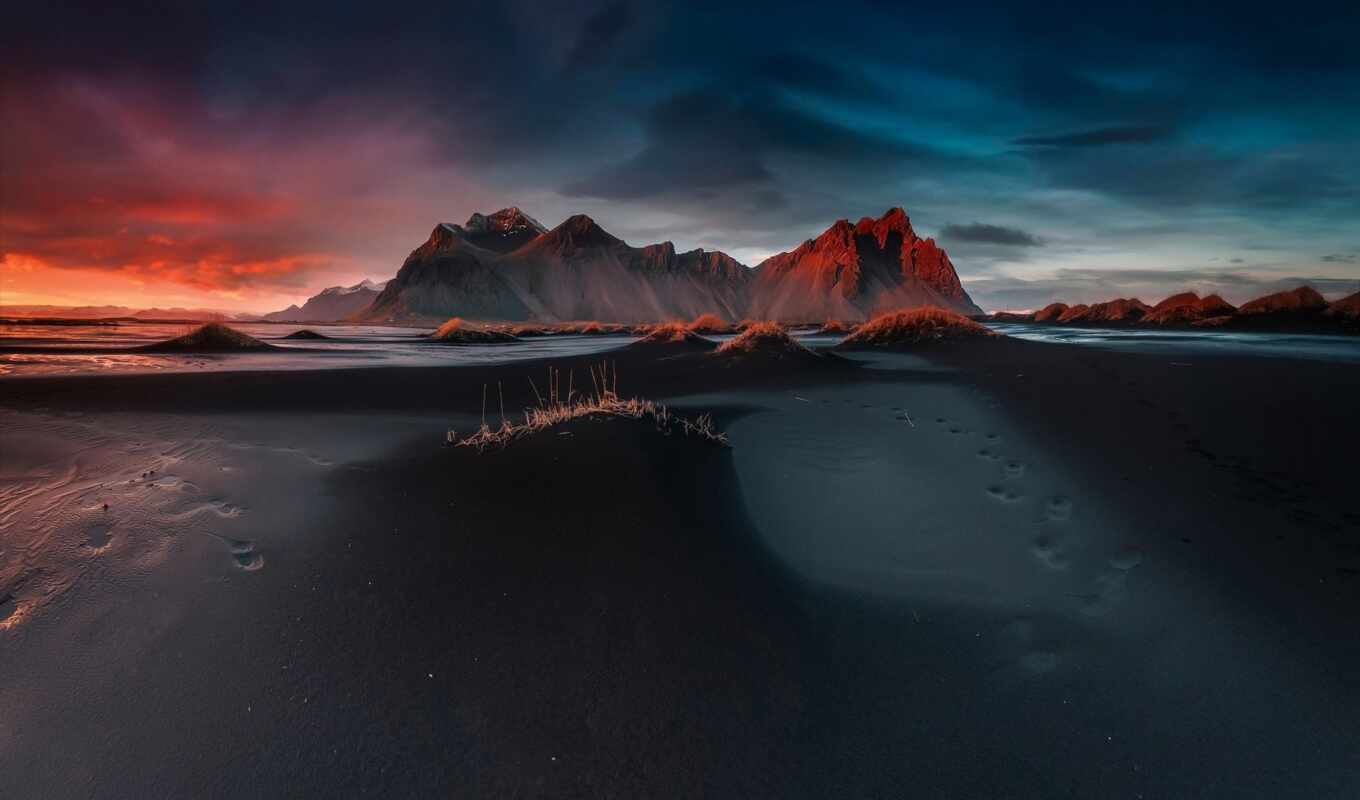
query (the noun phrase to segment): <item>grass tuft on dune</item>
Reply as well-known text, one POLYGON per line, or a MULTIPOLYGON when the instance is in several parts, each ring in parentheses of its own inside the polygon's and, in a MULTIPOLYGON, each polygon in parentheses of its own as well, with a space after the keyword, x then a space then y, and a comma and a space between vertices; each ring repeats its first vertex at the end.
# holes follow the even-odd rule
POLYGON ((430 341, 446 344, 476 344, 505 343, 517 341, 517 337, 505 332, 475 325, 456 316, 446 321, 431 335, 430 341))
POLYGON ((715 354, 727 357, 755 356, 780 359, 791 358, 818 357, 814 352, 792 338, 782 325, 771 321, 762 321, 750 325, 738 336, 721 344, 715 354))
POLYGON ((816 331, 817 335, 837 335, 844 336, 849 334, 855 330, 855 325, 853 324, 834 319, 827 319, 820 328, 816 331))
POLYGON ((689 330, 695 333, 712 335, 732 332, 733 328, 727 321, 712 313, 706 313, 698 316, 686 326, 689 330))
POLYGON ((668 350, 679 348, 698 350, 712 350, 715 344, 689 329, 686 324, 678 322, 656 324, 639 330, 643 337, 628 346, 632 349, 666 348, 668 350))
POLYGON ((883 313, 859 326, 839 344, 840 348, 855 349, 893 348, 942 341, 991 338, 998 335, 981 324, 952 311, 929 306, 883 313))
POLYGON ((627 328, 621 324, 613 323, 604 323, 594 320, 576 322, 563 323, 557 327, 558 332, 567 334, 586 335, 609 335, 627 332, 627 328))
POLYGON ((651 421, 658 432, 667 435, 677 432, 685 436, 694 436, 721 445, 729 444, 726 435, 716 430, 710 416, 705 414, 691 420, 672 414, 666 406, 643 398, 621 398, 617 392, 617 372, 604 363, 590 368, 591 394, 577 393, 573 374, 568 374, 566 395, 561 394, 562 377, 559 370, 550 369, 547 398, 540 394, 536 385, 530 380, 539 404, 525 410, 523 423, 512 422, 505 417, 502 399, 501 426, 494 428, 485 422, 486 386, 483 390, 483 421, 481 427, 471 435, 459 440, 451 430, 446 441, 460 447, 472 447, 482 452, 489 448, 502 449, 517 440, 575 420, 621 418, 651 421))

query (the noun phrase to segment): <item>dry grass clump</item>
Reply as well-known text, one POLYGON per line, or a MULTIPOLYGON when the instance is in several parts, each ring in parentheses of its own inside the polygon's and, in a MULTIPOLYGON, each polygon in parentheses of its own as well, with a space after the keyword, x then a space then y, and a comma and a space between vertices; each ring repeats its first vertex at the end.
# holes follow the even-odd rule
POLYGON ((506 332, 476 325, 455 316, 442 324, 430 337, 431 341, 448 344, 480 344, 512 342, 517 341, 516 337, 506 332))
POLYGON ((664 323, 647 326, 641 341, 646 342, 684 342, 693 334, 684 324, 677 322, 664 323))
POLYGON ((781 324, 770 321, 764 321, 750 325, 738 336, 721 344, 717 349, 717 354, 728 356, 741 355, 757 355, 777 358, 815 356, 813 352, 792 338, 781 324))
POLYGON ((557 326, 556 330, 560 333, 582 335, 607 335, 627 332, 626 326, 618 324, 608 324, 593 320, 588 321, 563 323, 557 326))
POLYGON ((512 422, 505 416, 503 397, 501 395, 501 426, 491 428, 485 421, 486 386, 483 390, 483 419, 481 427, 471 435, 460 440, 452 430, 447 433, 447 443, 462 447, 472 447, 481 452, 489 448, 502 448, 521 438, 535 434, 564 423, 583 418, 616 418, 647 419, 653 422, 658 432, 667 435, 677 431, 686 436, 695 436, 720 445, 729 444, 726 435, 716 430, 709 414, 702 415, 692 420, 672 414, 664 405, 641 398, 621 398, 617 392, 617 369, 604 362, 589 370, 593 392, 587 395, 575 392, 574 373, 569 373, 567 392, 562 395, 560 370, 549 368, 548 397, 544 397, 530 378, 530 384, 538 400, 538 405, 525 410, 523 423, 512 422))
POLYGON ((897 346, 957 339, 994 337, 998 335, 984 326, 955 312, 933 307, 921 307, 913 309, 894 311, 879 315, 861 325, 837 346, 847 348, 889 348, 897 346))
POLYGON ((687 325, 688 329, 696 333, 709 335, 731 333, 733 328, 730 324, 720 317, 711 313, 706 313, 698 316, 687 325))
POLYGON ((854 324, 834 319, 827 319, 816 332, 817 335, 839 335, 843 336, 852 332, 856 327, 854 324))
POLYGON ((667 348, 685 347, 696 350, 710 350, 714 348, 714 343, 690 330, 684 323, 674 322, 648 326, 641 339, 629 345, 630 348, 650 348, 660 346, 667 348))
POLYGON ((274 349, 272 345, 217 322, 212 322, 203 325, 181 336, 146 346, 142 349, 151 351, 222 352, 267 350, 274 349))
POLYGON ((553 335, 554 331, 546 326, 531 324, 518 324, 509 327, 504 331, 517 338, 529 338, 553 335))

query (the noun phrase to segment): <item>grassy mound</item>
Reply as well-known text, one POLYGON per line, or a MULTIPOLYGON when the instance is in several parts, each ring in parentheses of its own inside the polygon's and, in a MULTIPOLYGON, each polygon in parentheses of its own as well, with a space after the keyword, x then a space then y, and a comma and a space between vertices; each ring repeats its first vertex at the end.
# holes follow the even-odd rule
POLYGON ((609 335, 627 333, 628 329, 624 325, 609 323, 602 323, 598 321, 592 320, 588 321, 564 323, 556 327, 559 333, 582 335, 609 335))
POLYGON ((729 333, 733 331, 733 326, 715 314, 707 313, 699 315, 687 325, 689 330, 699 334, 712 335, 729 333))
POLYGON ((653 349, 711 351, 715 348, 715 344, 692 331, 685 324, 677 322, 648 326, 640 340, 629 345, 629 349, 653 349))
POLYGON ((444 344, 478 344, 505 343, 519 341, 516 337, 503 331, 495 330, 472 324, 460 318, 454 317, 442 324, 430 337, 431 341, 444 344))
POLYGON ((205 324, 185 335, 143 347, 143 350, 157 352, 248 352, 276 349, 267 343, 222 324, 213 322, 205 324))
POLYGON ((723 343, 718 347, 715 355, 731 359, 761 358, 774 360, 820 358, 817 354, 792 338, 783 326, 774 322, 767 321, 752 324, 736 337, 723 343))
POLYGON ((539 337, 552 335, 556 332, 548 327, 542 325, 532 324, 521 324, 512 326, 504 331, 517 338, 526 338, 539 337))
POLYGON ((954 312, 934 307, 922 307, 913 309, 890 312, 877 316, 860 326, 837 346, 847 349, 889 349, 949 340, 983 339, 998 336, 993 331, 970 319, 954 312))
POLYGON ((854 331, 856 326, 854 324, 834 319, 827 319, 820 328, 816 331, 816 335, 833 335, 844 336, 849 334, 854 331))

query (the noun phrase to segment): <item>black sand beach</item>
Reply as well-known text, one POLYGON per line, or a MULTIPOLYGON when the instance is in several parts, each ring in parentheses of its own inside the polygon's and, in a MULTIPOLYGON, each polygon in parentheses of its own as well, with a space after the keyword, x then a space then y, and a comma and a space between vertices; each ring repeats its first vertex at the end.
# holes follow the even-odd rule
MULTIPOLYGON (((490 386, 489 417, 528 405, 547 364, 9 379, 2 384, 4 498, 0 623, 0 797, 243 796, 1186 797, 1343 798, 1360 791, 1360 519, 1350 504, 1360 427, 1354 413, 1360 370, 1322 362, 1216 356, 1186 359, 999 339, 928 347, 907 355, 727 369, 700 352, 612 351, 622 393, 670 401, 679 413, 713 413, 732 446, 659 434, 638 420, 577 421, 488 453, 442 446, 445 429, 472 432, 490 386)), ((583 386, 592 357, 552 364, 583 386)))

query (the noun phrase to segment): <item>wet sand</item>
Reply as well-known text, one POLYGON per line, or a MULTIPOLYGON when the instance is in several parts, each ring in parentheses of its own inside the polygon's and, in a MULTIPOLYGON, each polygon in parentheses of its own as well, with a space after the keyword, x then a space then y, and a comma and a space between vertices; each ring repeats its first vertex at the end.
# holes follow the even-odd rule
MULTIPOLYGON (((500 381, 510 409, 531 401, 525 366, 21 379, 3 383, 3 565, 0 583, 0 797, 357 795, 580 796, 1350 797, 1360 788, 1360 654, 1352 624, 1360 604, 1360 522, 1346 501, 1360 441, 1355 371, 1315 362, 1150 356, 1006 340, 789 372, 787 366, 715 368, 701 358, 615 353, 621 392, 671 400, 678 411, 713 412, 733 447, 658 435, 643 423, 583 421, 487 454, 439 446, 447 426, 467 432, 480 420, 482 386, 500 381)), ((556 365, 584 377, 586 359, 556 365)))

